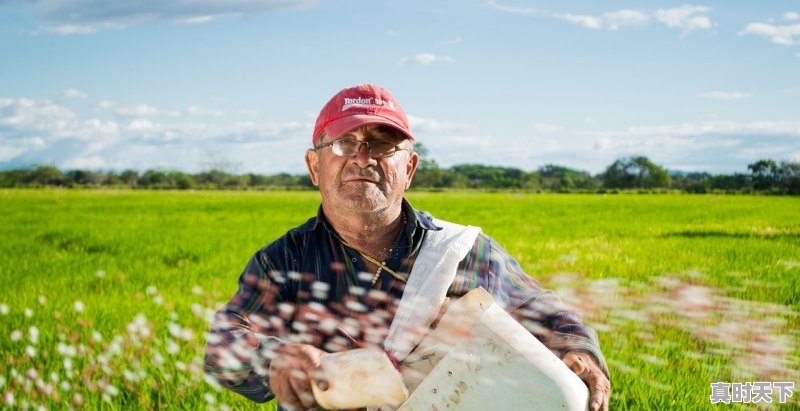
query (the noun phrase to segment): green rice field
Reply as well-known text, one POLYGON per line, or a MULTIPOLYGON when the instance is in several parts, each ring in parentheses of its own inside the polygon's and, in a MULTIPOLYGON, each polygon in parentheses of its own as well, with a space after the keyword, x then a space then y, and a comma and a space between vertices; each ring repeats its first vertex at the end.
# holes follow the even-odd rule
MULTIPOLYGON (((236 291, 238 275, 253 252, 315 214, 320 199, 317 192, 120 191, 47 189, 39 190, 0 190, 0 408, 95 409, 264 409, 205 380, 201 362, 210 316, 236 291)), ((612 410, 647 410, 760 409, 765 404, 710 404, 711 382, 794 381, 794 396, 781 406, 775 393, 771 409, 798 409, 800 383, 800 197, 663 194, 538 194, 459 192, 409 192, 411 204, 445 220, 480 226, 515 256, 526 271, 583 313, 585 322, 597 331, 612 375, 612 410)))

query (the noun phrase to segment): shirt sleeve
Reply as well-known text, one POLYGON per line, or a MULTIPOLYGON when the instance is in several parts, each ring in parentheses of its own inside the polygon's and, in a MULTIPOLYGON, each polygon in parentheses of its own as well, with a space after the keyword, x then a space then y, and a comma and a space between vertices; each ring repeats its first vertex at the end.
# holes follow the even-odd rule
POLYGON ((286 281, 263 250, 255 254, 249 261, 239 278, 237 291, 229 302, 216 313, 208 338, 205 353, 205 372, 223 386, 256 402, 267 402, 275 397, 267 383, 270 358, 276 346, 285 342, 277 337, 290 319, 291 312, 281 312, 281 303, 285 296, 281 283, 286 281))
POLYGON ((482 287, 488 291, 499 304, 555 354, 561 359, 567 352, 577 350, 587 352, 593 356, 604 373, 610 378, 607 366, 599 345, 598 337, 595 331, 583 324, 580 314, 566 305, 552 291, 542 288, 540 283, 525 273, 515 259, 508 253, 491 237, 480 234, 468 255, 460 264, 457 278, 450 290, 452 295, 462 295, 475 288, 482 287))

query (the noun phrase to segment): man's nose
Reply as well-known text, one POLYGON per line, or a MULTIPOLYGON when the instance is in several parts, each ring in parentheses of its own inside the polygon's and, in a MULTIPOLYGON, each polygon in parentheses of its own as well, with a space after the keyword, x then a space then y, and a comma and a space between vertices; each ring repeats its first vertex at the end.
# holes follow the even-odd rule
POLYGON ((357 155, 355 157, 355 162, 360 166, 358 167, 364 168, 368 166, 377 164, 377 160, 376 160, 370 156, 369 148, 367 144, 360 144, 357 155))

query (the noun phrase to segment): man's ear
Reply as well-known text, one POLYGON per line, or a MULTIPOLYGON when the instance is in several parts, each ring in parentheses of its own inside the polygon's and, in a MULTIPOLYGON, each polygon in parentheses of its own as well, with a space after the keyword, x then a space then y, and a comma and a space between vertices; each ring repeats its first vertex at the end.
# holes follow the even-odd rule
POLYGON ((310 175, 311 181, 314 186, 319 186, 319 175, 318 168, 319 156, 316 150, 308 149, 305 156, 305 161, 310 175))
POLYGON ((409 188, 415 172, 418 166, 419 160, 419 155, 415 152, 410 152, 408 160, 406 166, 407 180, 406 185, 406 189, 409 188))

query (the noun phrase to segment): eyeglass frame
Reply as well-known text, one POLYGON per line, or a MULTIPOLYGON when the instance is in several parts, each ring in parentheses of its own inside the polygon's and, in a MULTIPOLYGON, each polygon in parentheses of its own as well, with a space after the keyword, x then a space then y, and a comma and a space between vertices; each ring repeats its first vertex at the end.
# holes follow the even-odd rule
POLYGON ((327 143, 321 144, 314 147, 314 151, 327 147, 331 147, 332 153, 339 157, 352 158, 358 156, 361 150, 362 145, 366 145, 368 154, 374 159, 391 157, 399 151, 407 151, 412 152, 414 149, 404 148, 399 144, 394 145, 393 150, 390 154, 377 157, 372 155, 370 151, 370 142, 378 141, 392 144, 391 142, 380 139, 366 141, 362 141, 350 138, 339 138, 327 143), (357 143, 355 154, 351 156, 347 156, 336 154, 333 150, 333 145, 343 141, 349 141, 357 143))

